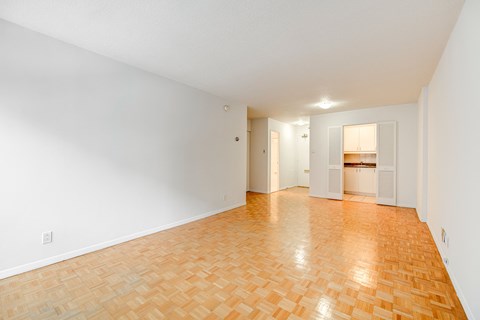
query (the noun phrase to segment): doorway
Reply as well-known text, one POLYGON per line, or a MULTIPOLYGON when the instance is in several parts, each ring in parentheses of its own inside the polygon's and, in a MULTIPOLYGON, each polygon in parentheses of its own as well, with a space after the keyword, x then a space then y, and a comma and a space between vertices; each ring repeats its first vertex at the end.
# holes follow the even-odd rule
POLYGON ((271 131, 270 144, 270 151, 271 156, 270 167, 270 192, 277 192, 280 188, 280 179, 279 174, 280 168, 279 164, 280 154, 279 150, 280 146, 280 141, 279 143, 280 136, 277 131, 271 131))
POLYGON ((376 203, 376 161, 377 157, 376 138, 376 123, 347 126, 343 126, 343 164, 344 192, 343 199, 349 201, 376 203))
POLYGON ((359 195, 364 196, 376 196, 376 204, 396 206, 396 121, 387 121, 376 123, 352 126, 334 126, 328 127, 328 152, 327 199, 345 200, 344 191, 351 191, 352 196, 359 195), (354 155, 354 159, 345 159, 346 153, 354 155), (354 179, 345 181, 348 176, 354 177, 354 179), (374 136, 375 144, 371 143, 372 139, 368 138, 374 136), (345 135, 351 141, 344 140, 345 135), (354 165, 348 169, 348 164, 354 165))

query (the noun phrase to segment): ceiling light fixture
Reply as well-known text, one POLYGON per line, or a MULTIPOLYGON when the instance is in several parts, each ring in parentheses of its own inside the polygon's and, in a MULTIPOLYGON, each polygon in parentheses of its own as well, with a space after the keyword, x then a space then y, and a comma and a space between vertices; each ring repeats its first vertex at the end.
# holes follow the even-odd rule
POLYGON ((328 109, 332 107, 333 103, 329 101, 325 101, 321 102, 319 105, 318 103, 318 107, 322 108, 323 109, 328 109))
POLYGON ((299 126, 303 126, 309 124, 309 122, 301 120, 295 122, 292 124, 299 126))

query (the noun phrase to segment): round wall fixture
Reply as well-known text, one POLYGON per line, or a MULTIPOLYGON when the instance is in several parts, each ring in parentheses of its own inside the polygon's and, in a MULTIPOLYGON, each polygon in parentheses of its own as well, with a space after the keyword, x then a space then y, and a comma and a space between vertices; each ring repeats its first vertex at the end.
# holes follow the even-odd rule
POLYGON ((239 141, 239 137, 236 137, 235 140, 236 141, 238 142, 239 141))
POLYGON ((230 107, 229 105, 224 105, 224 111, 227 112, 229 111, 230 107))

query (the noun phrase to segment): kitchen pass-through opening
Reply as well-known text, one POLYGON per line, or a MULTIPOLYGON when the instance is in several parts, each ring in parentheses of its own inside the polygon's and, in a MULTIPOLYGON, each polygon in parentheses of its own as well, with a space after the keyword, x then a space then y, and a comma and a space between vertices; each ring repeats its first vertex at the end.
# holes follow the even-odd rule
POLYGON ((387 121, 375 123, 358 125, 340 125, 328 127, 327 198, 337 200, 356 200, 370 202, 374 199, 376 204, 396 206, 396 121, 387 121))
POLYGON ((376 174, 377 158, 376 137, 377 125, 374 123, 348 126, 343 127, 343 180, 343 184, 344 190, 343 199, 349 201, 376 203, 377 192, 377 188, 376 184, 377 180, 376 174))

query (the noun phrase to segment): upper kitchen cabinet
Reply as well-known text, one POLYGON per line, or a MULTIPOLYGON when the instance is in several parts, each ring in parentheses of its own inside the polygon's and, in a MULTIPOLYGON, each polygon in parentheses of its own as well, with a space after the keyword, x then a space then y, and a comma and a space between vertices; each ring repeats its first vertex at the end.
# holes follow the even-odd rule
POLYGON ((359 147, 359 128, 355 126, 345 126, 344 129, 344 152, 357 152, 359 147))
POLYGON ((344 152, 353 153, 372 153, 376 152, 376 124, 366 124, 368 125, 346 126, 344 128, 344 152))

